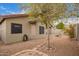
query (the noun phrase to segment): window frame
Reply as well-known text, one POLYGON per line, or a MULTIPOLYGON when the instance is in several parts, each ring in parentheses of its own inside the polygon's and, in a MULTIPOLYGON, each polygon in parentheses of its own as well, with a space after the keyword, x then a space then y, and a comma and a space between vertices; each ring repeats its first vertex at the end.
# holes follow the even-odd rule
POLYGON ((11 23, 11 34, 18 34, 22 33, 22 24, 15 23, 11 23), (14 27, 16 26, 20 26, 20 28, 14 27), (17 30, 16 31, 16 29, 17 29, 17 30))
POLYGON ((39 26, 39 34, 44 34, 45 33, 45 29, 44 26, 39 26))

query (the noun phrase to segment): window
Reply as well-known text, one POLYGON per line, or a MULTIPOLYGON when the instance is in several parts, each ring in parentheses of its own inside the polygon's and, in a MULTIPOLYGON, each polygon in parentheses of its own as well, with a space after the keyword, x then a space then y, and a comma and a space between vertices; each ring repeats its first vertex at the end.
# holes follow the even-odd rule
POLYGON ((44 27, 43 26, 39 26, 39 34, 44 34, 44 27))
POLYGON ((11 23, 11 32, 12 34, 17 33, 22 33, 22 24, 11 23))

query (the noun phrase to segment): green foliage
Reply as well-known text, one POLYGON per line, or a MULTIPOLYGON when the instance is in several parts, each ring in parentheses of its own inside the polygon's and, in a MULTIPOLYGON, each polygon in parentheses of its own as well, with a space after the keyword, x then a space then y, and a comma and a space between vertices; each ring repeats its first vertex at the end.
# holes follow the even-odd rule
MULTIPOLYGON (((52 26, 53 21, 58 19, 60 16, 64 16, 66 9, 66 4, 60 3, 50 3, 52 4, 48 3, 34 3, 30 4, 31 9, 29 14, 33 15, 32 16, 32 17, 37 18, 39 18, 39 21, 45 25, 47 29, 48 28, 51 26, 52 26)), ((26 6, 28 5, 23 5, 26 6)))
POLYGON ((31 6, 31 12, 29 13, 33 16, 31 17, 38 18, 38 22, 39 21, 43 24, 45 25, 48 30, 48 48, 50 48, 50 43, 49 38, 50 40, 49 36, 50 38, 50 31, 49 30, 51 29, 53 21, 58 19, 58 17, 59 19, 61 15, 62 17, 65 13, 66 9, 66 5, 62 3, 58 4, 60 3, 35 3, 31 4, 30 8, 31 6))
POLYGON ((69 33, 67 34, 71 37, 69 38, 74 38, 74 32, 75 30, 74 29, 75 25, 70 24, 69 27, 64 29, 66 33, 69 33))
POLYGON ((62 22, 58 24, 56 26, 57 29, 64 29, 64 24, 62 22))
POLYGON ((35 4, 31 4, 32 10, 31 9, 31 14, 35 17, 39 17, 40 18, 40 22, 44 24, 45 24, 46 28, 50 28, 48 27, 52 26, 53 21, 58 19, 59 17, 64 15, 66 9, 66 5, 64 4, 59 4, 55 3, 53 4, 45 3, 41 4, 43 3, 37 4, 39 3, 35 4))
POLYGON ((69 34, 71 38, 74 38, 74 25, 69 25, 70 29, 69 34))

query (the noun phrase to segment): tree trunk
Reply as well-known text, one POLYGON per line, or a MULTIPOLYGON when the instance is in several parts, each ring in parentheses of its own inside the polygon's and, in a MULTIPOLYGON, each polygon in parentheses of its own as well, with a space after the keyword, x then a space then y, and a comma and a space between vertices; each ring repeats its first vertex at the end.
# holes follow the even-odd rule
POLYGON ((48 44, 48 51, 50 48, 50 40, 51 28, 48 28, 48 34, 47 32, 48 36, 47 38, 48 44))

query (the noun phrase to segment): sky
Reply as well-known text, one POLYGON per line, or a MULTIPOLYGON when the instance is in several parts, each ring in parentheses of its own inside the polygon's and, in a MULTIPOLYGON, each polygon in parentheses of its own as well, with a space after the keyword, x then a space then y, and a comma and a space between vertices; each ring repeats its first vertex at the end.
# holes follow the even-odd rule
POLYGON ((0 3, 0 15, 13 14, 15 14, 22 13, 22 9, 20 8, 19 4, 15 3, 0 3))
MULTIPOLYGON (((26 7, 26 10, 23 10, 20 5, 19 3, 0 3, 0 15, 4 15, 13 14, 19 14, 28 13, 29 12, 29 8, 26 7)), ((68 10, 67 14, 67 16, 69 12, 74 10, 74 5, 70 3, 68 4, 67 5, 68 10)), ((72 21, 72 19, 69 19, 69 21, 65 21, 65 20, 63 21, 67 23, 71 21, 73 22, 76 22, 74 20, 72 21)), ((25 4, 28 6, 29 6, 29 4, 25 4)))
POLYGON ((68 7, 68 11, 73 11, 74 9, 74 4, 72 3, 68 3, 67 6, 68 7))
MULTIPOLYGON (((0 15, 13 14, 20 14, 25 13, 25 11, 25 10, 22 10, 19 3, 0 3, 0 15)), ((69 11, 73 10, 73 5, 71 4, 66 4, 68 5, 68 9, 69 11)), ((26 10, 26 12, 29 12, 27 11, 30 9, 26 10)))

